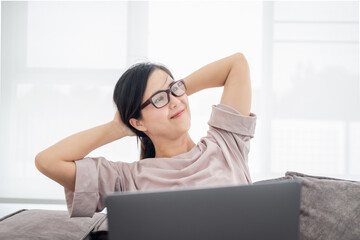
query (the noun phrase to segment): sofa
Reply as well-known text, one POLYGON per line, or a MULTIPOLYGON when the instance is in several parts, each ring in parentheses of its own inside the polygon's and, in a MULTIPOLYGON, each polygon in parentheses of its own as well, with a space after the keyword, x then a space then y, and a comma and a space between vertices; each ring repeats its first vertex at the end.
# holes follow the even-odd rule
MULTIPOLYGON (((360 182, 317 176, 313 176, 295 172, 286 172, 284 177, 256 182, 252 184, 290 180, 296 180, 301 182, 302 187, 301 196, 300 229, 299 240, 360 240, 360 182)), ((23 209, 0 219, 0 239, 54 239, 52 240, 69 239, 102 240, 107 239, 107 222, 106 215, 102 213, 97 213, 91 218, 70 218, 67 211, 41 210, 32 209, 30 210, 23 209)))

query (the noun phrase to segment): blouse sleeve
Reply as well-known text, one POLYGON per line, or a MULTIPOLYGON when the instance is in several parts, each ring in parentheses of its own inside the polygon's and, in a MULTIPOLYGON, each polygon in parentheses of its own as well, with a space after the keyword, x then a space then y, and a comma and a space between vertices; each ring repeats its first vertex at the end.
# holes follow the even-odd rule
POLYGON ((227 159, 233 159, 242 162, 244 168, 247 167, 248 155, 250 148, 250 139, 254 137, 256 122, 256 115, 252 113, 248 116, 243 115, 235 109, 230 106, 222 104, 218 104, 213 107, 210 119, 208 123, 210 127, 208 134, 214 139, 222 150, 225 156, 232 156, 227 159))
POLYGON ((247 136, 253 139, 255 130, 256 122, 256 115, 252 113, 248 116, 243 115, 232 107, 224 104, 219 104, 214 106, 213 105, 212 113, 208 124, 213 127, 224 130, 228 132, 231 132, 238 135, 247 136))
POLYGON ((104 197, 108 194, 117 191, 121 191, 121 182, 120 180, 122 172, 118 170, 120 162, 111 162, 102 157, 96 158, 90 158, 89 157, 75 161, 76 165, 76 170, 75 191, 73 192, 65 188, 65 196, 68 210, 71 217, 92 217, 94 213, 103 210, 105 206, 104 203, 104 197))

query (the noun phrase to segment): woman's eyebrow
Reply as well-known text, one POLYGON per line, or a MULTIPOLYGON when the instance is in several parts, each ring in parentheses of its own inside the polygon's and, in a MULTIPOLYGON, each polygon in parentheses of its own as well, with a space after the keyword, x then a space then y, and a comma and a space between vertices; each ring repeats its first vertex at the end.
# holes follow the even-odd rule
MULTIPOLYGON (((165 86, 167 81, 168 81, 169 75, 167 75, 164 85, 162 86, 159 91, 165 87, 163 86, 165 86)), ((168 86, 169 88, 170 86, 173 81, 171 81, 168 86)))
MULTIPOLYGON (((166 82, 167 82, 169 77, 171 76, 167 74, 166 80, 165 81, 163 85, 159 90, 155 91, 152 95, 153 95, 160 91, 164 90, 164 86, 166 86, 166 82)), ((168 88, 170 87, 171 83, 172 83, 175 81, 171 79, 172 81, 169 83, 168 88)))
POLYGON ((170 86, 175 80, 172 79, 168 74, 168 77, 170 77, 170 81, 171 80, 168 86, 169 89, 170 86))
POLYGON ((170 77, 171 81, 168 86, 169 88, 170 86, 174 81, 174 80, 169 76, 171 75, 168 75, 168 79, 170 77))

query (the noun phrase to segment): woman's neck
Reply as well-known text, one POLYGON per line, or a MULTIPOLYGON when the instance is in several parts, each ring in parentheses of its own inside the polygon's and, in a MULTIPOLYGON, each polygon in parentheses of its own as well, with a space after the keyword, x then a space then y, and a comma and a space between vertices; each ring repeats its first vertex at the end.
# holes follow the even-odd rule
POLYGON ((163 141, 163 143, 154 143, 156 155, 154 156, 157 158, 170 158, 189 151, 195 146, 195 144, 190 137, 188 133, 186 133, 181 137, 171 141, 170 140, 166 140, 166 145, 163 141))

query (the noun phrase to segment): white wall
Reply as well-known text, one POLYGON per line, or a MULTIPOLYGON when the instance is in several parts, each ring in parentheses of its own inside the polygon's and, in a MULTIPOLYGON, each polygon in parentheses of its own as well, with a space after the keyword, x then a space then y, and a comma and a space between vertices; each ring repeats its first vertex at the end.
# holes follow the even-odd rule
MULTIPOLYGON (((282 176, 289 170, 312 174, 360 180, 360 95, 359 72, 359 2, 334 1, 328 2, 244 2, 164 2, 1 2, 1 13, 0 158, 0 202, 10 202, 14 199, 24 199, 29 203, 37 201, 31 199, 54 199, 63 204, 63 188, 40 174, 34 166, 34 155, 59 140, 73 133, 111 120, 115 111, 112 101, 113 87, 123 71, 137 61, 146 60, 164 63, 171 69, 177 78, 181 78, 205 64, 236 52, 243 52, 249 61, 253 86, 253 112, 258 115, 258 123, 250 155, 250 169, 254 181, 282 176)), ((212 89, 190 97, 193 123, 189 134, 197 141, 205 134, 211 105, 219 103, 222 89, 212 89)), ((91 156, 104 156, 113 161, 134 161, 139 158, 135 139, 123 139, 94 151, 91 156)))

